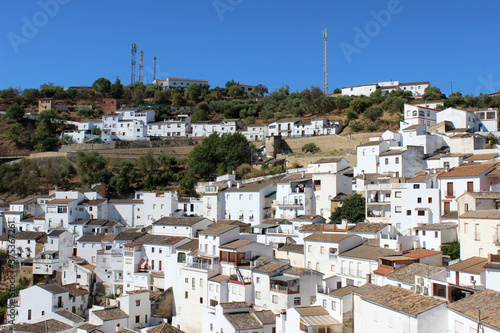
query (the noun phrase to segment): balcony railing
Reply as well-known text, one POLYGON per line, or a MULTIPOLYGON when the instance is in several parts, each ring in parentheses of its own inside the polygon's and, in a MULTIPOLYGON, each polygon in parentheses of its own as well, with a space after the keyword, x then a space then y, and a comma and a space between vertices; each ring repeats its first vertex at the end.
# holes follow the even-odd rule
POLYGON ((445 194, 445 197, 448 198, 454 198, 456 195, 456 191, 454 190, 449 191, 447 190, 445 194))
POLYGON ((211 270, 213 267, 213 265, 208 263, 192 262, 194 263, 188 263, 186 266, 190 268, 201 269, 207 270, 211 270))
POLYGON ((292 294, 300 293, 300 286, 292 288, 290 287, 278 285, 271 285, 270 287, 270 291, 279 292, 281 293, 292 294))

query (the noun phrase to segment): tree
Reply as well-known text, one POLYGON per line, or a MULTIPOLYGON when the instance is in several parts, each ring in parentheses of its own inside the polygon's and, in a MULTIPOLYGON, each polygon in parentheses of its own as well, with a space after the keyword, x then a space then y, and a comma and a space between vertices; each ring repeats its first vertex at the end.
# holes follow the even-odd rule
POLYGON ((383 110, 382 108, 377 106, 375 107, 372 106, 372 107, 367 108, 363 113, 364 118, 368 119, 372 121, 375 121, 383 115, 383 110))
POLYGON ((23 95, 28 102, 33 102, 40 97, 40 92, 38 89, 34 88, 28 88, 30 89, 26 89, 23 91, 23 95))
POLYGON ((25 105, 20 105, 16 103, 12 104, 7 108, 6 113, 7 117, 10 119, 18 121, 22 119, 23 119, 25 113, 24 106, 25 105))
POLYGON ((499 139, 499 138, 494 135, 493 133, 489 133, 488 135, 484 136, 486 144, 494 145, 498 143, 499 139))
POLYGON ((433 100, 440 100, 446 98, 446 96, 445 95, 441 93, 440 87, 430 86, 426 88, 423 95, 422 96, 422 100, 426 101, 433 100))
POLYGON ((255 90, 254 90, 257 95, 262 97, 266 94, 268 93, 268 89, 265 85, 259 84, 255 87, 255 90))
POLYGON ((350 109, 358 114, 362 113, 369 107, 373 104, 373 102, 370 98, 366 97, 360 97, 353 99, 349 104, 350 109))
POLYGON ((122 98, 124 90, 123 84, 122 84, 120 79, 118 78, 117 78, 114 84, 111 85, 109 93, 111 97, 118 99, 122 98))
POLYGON ((310 143, 304 144, 301 149, 303 152, 308 153, 306 152, 315 153, 320 150, 316 145, 316 144, 312 142, 310 143))
POLYGON ((24 128, 22 124, 20 123, 13 123, 4 133, 5 137, 9 140, 13 142, 18 146, 20 145, 20 140, 24 135, 24 128))
POLYGON ((336 87, 333 91, 334 94, 341 94, 342 92, 342 90, 341 89, 337 87, 337 89, 336 87))
POLYGON ((180 92, 178 91, 174 91, 174 92, 172 95, 172 106, 175 107, 182 106, 184 105, 184 101, 180 92))
POLYGON ((444 105, 448 108, 451 107, 464 106, 466 105, 466 101, 465 99, 460 92, 456 92, 449 95, 447 100, 444 101, 444 105))
POLYGON ((234 85, 236 85, 237 87, 238 83, 233 80, 229 80, 231 81, 227 81, 225 85, 225 88, 228 88, 234 85))
POLYGON ((133 94, 133 98, 135 103, 142 103, 144 98, 144 90, 139 86, 138 86, 134 89, 133 94))
POLYGON ((105 96, 110 92, 111 86, 111 82, 107 79, 102 77, 93 82, 92 88, 94 92, 97 96, 105 96))
POLYGON ((242 97, 244 94, 244 90, 240 87, 236 85, 233 85, 228 88, 228 95, 233 98, 242 97))
POLYGON ((78 152, 77 163, 77 170, 81 177, 83 183, 89 185, 99 182, 103 182, 108 183, 111 176, 111 171, 107 169, 107 167, 109 160, 96 152, 88 153, 78 152))
POLYGON ((184 96, 187 101, 193 104, 196 104, 200 98, 202 87, 196 84, 190 84, 186 89, 184 92, 184 96))
POLYGON ((204 139, 201 145, 195 146, 193 150, 189 153, 187 160, 187 167, 189 171, 201 178, 207 179, 212 178, 215 174, 220 175, 228 173, 235 170, 240 165, 244 163, 250 163, 251 145, 243 135, 239 133, 225 133, 221 135, 215 133, 204 139))
POLYGON ((347 219, 350 223, 354 223, 363 222, 365 219, 365 198, 359 194, 355 194, 350 197, 344 200, 343 205, 335 209, 331 216, 331 223, 341 223, 342 219, 347 219))
POLYGON ((195 110, 191 117, 192 124, 193 123, 208 120, 210 112, 209 111, 209 107, 207 103, 205 102, 200 102, 197 106, 196 104, 195 110))
POLYGON ((53 82, 49 82, 41 85, 40 86, 40 93, 41 97, 49 98, 54 96, 57 90, 57 89, 53 82))
POLYGON ((161 90, 156 90, 154 94, 153 103, 158 104, 167 104, 169 100, 170 96, 169 95, 169 91, 161 90))
POLYGON ((458 242, 454 242, 449 245, 442 248, 442 251, 443 255, 449 255, 451 258, 451 260, 455 260, 460 258, 460 243, 458 242))

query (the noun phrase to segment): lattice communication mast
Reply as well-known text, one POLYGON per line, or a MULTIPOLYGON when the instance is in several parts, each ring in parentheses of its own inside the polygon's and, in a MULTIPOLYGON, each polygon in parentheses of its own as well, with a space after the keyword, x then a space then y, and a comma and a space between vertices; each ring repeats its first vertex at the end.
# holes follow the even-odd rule
POLYGON ((328 94, 328 82, 327 63, 327 31, 326 26, 323 32, 324 46, 324 61, 323 80, 323 91, 325 95, 328 94))
POLYGON ((131 52, 132 56, 131 61, 131 84, 135 83, 135 69, 136 61, 137 45, 134 43, 132 43, 131 46, 131 52))
POLYGON ((139 81, 142 82, 143 82, 144 77, 143 76, 144 72, 143 74, 144 69, 143 64, 143 52, 141 49, 140 53, 140 57, 139 72, 139 81))

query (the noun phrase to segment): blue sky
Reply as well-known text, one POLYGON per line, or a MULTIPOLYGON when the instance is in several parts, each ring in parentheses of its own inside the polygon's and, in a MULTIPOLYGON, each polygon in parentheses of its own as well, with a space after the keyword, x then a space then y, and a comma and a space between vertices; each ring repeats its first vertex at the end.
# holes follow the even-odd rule
POLYGON ((271 91, 287 83, 293 91, 312 86, 322 87, 323 61, 322 29, 326 26, 328 30, 328 54, 329 92, 338 87, 391 80, 407 82, 428 80, 449 95, 451 81, 455 90, 464 94, 489 93, 500 90, 500 34, 500 1, 430 1, 407 0, 313 1, 279 0, 268 1, 232 0, 178 1, 165 0, 155 1, 49 0, 0 1, 0 88, 15 87, 32 88, 49 81, 61 86, 90 85, 99 77, 105 77, 113 81, 119 76, 124 84, 130 84, 130 43, 136 43, 139 50, 144 50, 145 80, 153 78, 153 55, 157 53, 157 73, 160 78, 171 77, 206 78, 213 88, 231 79, 248 84, 266 84, 271 91))

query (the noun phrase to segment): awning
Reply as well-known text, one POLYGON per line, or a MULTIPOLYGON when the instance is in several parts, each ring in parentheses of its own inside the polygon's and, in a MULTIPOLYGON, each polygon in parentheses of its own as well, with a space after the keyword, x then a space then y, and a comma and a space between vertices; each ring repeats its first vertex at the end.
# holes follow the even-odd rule
POLYGON ((315 326, 336 325, 342 325, 342 323, 341 323, 331 316, 325 314, 325 315, 303 316, 301 316, 301 320, 300 318, 301 323, 307 326, 315 326))

